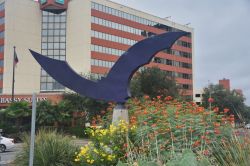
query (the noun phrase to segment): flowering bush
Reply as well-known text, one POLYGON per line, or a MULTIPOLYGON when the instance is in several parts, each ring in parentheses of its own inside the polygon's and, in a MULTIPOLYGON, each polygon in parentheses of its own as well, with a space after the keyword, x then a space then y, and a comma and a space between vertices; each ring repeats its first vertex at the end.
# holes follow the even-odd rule
POLYGON ((178 153, 182 153, 185 149, 189 149, 198 154, 202 154, 206 155, 210 154, 207 146, 212 142, 222 140, 231 135, 232 129, 232 125, 234 122, 234 115, 227 116, 228 111, 222 114, 217 114, 217 108, 212 111, 206 110, 202 107, 200 107, 191 102, 179 102, 169 97, 163 99, 159 96, 155 99, 150 101, 147 96, 142 100, 134 99, 129 103, 130 119, 130 123, 137 126, 137 141, 133 144, 136 148, 131 150, 131 156, 139 155, 148 156, 150 155, 157 160, 164 163, 174 158, 178 153))
POLYGON ((90 128, 86 131, 90 136, 91 142, 87 145, 81 148, 80 152, 76 155, 75 161, 79 163, 81 165, 105 165, 109 166, 114 165, 121 159, 124 158, 124 154, 126 154, 127 143, 128 135, 131 136, 135 134, 135 126, 133 126, 129 127, 129 126, 126 122, 122 121, 120 121, 118 125, 115 126, 111 124, 108 129, 104 129, 90 128))
MULTIPOLYGON (((98 116, 93 121, 95 126, 97 122, 101 122, 102 126, 110 126, 106 129, 99 129, 91 128, 87 131, 90 135, 91 143, 81 149, 76 158, 75 161, 83 165, 114 165, 118 163, 118 161, 131 165, 139 161, 144 163, 157 163, 160 165, 175 163, 184 156, 183 162, 186 156, 197 155, 197 159, 211 155, 209 145, 214 142, 220 142, 231 135, 232 129, 232 125, 234 122, 234 116, 230 115, 230 111, 226 109, 220 114, 218 114, 218 108, 215 108, 211 111, 205 109, 191 102, 179 102, 169 97, 163 98, 160 96, 152 100, 147 95, 142 99, 131 99, 127 105, 129 112, 130 121, 129 124, 122 121, 116 126, 110 125, 111 119, 109 114, 105 121, 98 116), (190 153, 183 153, 188 151, 190 153)), ((107 109, 112 111, 112 108, 107 109)))

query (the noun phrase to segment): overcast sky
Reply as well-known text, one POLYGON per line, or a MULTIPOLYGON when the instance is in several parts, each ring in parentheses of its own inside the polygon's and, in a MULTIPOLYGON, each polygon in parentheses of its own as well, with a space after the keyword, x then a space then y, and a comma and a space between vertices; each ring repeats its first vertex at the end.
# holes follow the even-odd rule
POLYGON ((242 89, 243 93, 246 98, 246 104, 250 106, 250 28, 250 0, 112 0, 112 1, 152 14, 161 17, 166 17, 171 16, 171 21, 172 21, 182 24, 192 23, 189 26, 194 28, 195 34, 195 43, 194 47, 195 51, 195 65, 194 70, 195 74, 194 76, 196 88, 200 89, 208 85, 208 79, 212 84, 217 84, 219 79, 227 78, 231 80, 231 89, 242 89))

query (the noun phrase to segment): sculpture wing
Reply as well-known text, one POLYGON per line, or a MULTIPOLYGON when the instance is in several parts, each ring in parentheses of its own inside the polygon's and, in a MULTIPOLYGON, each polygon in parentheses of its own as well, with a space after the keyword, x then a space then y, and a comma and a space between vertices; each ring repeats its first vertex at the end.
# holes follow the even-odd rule
POLYGON ((117 89, 121 92, 122 92, 126 91, 128 96, 130 96, 129 87, 129 83, 131 78, 136 71, 142 66, 149 63, 152 59, 158 52, 171 47, 177 39, 189 33, 186 32, 169 32, 158 35, 142 40, 137 43, 129 48, 118 60, 111 69, 107 76, 107 77, 100 81, 110 83, 112 82, 117 89))
POLYGON ((83 95, 98 99, 100 97, 100 93, 95 93, 95 91, 98 91, 99 86, 97 86, 97 83, 84 78, 79 75, 69 66, 67 62, 50 58, 49 58, 31 50, 30 51, 33 56, 45 71, 52 77, 57 81, 66 87, 73 90, 74 91, 83 95))

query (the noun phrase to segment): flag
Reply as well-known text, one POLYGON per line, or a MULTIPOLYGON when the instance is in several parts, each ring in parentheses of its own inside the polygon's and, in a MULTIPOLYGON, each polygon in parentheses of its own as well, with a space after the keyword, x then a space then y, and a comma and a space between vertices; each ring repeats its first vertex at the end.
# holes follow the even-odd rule
POLYGON ((15 50, 14 51, 14 64, 15 66, 18 62, 19 61, 15 50))

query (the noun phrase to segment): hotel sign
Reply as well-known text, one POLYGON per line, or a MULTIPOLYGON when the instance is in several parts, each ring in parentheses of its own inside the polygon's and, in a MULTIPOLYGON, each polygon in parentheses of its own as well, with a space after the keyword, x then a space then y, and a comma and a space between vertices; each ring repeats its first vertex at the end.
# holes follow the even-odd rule
MULTIPOLYGON (((25 101, 29 103, 32 103, 32 98, 30 97, 16 97, 15 99, 14 97, 14 102, 18 102, 25 101)), ((7 97, 1 97, 0 100, 0 104, 5 104, 12 103, 12 99, 11 97, 5 98, 7 97)), ((48 100, 48 98, 46 97, 37 97, 36 100, 37 102, 42 101, 48 100)))

